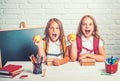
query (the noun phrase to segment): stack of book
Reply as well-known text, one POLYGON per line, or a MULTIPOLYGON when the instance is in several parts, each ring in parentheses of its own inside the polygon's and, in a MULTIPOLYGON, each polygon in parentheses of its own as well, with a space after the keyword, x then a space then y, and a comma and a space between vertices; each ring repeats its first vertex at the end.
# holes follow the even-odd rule
POLYGON ((95 65, 95 59, 87 58, 83 58, 85 59, 81 59, 80 62, 81 66, 91 66, 95 65))
POLYGON ((47 58, 47 64, 48 66, 52 66, 53 64, 53 58, 47 58))
POLYGON ((1 68, 0 69, 0 78, 12 78, 21 73, 23 70, 22 66, 20 65, 9 64, 1 68))

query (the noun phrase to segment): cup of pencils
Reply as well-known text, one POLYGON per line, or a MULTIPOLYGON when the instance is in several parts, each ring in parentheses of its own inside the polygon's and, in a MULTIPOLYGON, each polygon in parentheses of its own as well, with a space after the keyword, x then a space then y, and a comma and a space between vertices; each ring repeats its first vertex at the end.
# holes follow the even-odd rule
POLYGON ((42 72, 42 67, 40 63, 33 63, 33 73, 36 74, 41 74, 42 72))
POLYGON ((31 60, 33 64, 33 73, 36 74, 41 74, 42 72, 42 57, 37 58, 32 54, 30 57, 31 60))
POLYGON ((118 66, 119 58, 111 56, 111 57, 106 59, 105 64, 105 68, 106 72, 112 74, 117 72, 118 68, 118 66))

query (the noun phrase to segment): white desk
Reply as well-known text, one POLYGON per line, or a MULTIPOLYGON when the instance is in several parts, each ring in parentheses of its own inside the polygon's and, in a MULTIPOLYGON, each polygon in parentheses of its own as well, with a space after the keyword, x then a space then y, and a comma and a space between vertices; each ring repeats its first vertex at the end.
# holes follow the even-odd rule
POLYGON ((59 66, 45 66, 46 68, 46 73, 45 77, 41 77, 41 74, 34 74, 32 73, 33 67, 32 63, 29 61, 20 61, 14 62, 16 61, 11 61, 6 64, 19 64, 23 66, 24 70, 21 74, 17 76, 12 79, 8 78, 0 78, 0 81, 120 81, 120 64, 119 62, 119 67, 117 73, 110 75, 100 75, 105 71, 105 67, 104 62, 98 62, 94 65, 96 66, 79 66, 81 65, 77 62, 69 62, 63 65, 59 66), (27 74, 28 76, 28 78, 24 79, 22 79, 18 78, 22 75, 24 74, 27 74))

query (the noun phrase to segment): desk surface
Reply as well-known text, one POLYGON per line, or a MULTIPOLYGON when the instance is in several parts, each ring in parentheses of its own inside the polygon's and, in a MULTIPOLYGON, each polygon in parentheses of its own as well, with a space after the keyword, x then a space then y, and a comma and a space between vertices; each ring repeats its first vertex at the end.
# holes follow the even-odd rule
MULTIPOLYGON (((0 78, 0 81, 34 81, 32 80, 39 81, 119 81, 120 79, 120 72, 119 67, 117 73, 110 75, 102 75, 105 71, 105 67, 104 62, 98 62, 94 65, 96 66, 79 66, 81 65, 77 62, 69 62, 63 65, 59 66, 47 66, 45 65, 42 67, 46 68, 46 72, 45 77, 41 77, 41 74, 34 74, 32 73, 33 67, 32 63, 29 61, 20 61, 14 62, 16 61, 9 61, 11 62, 7 62, 7 64, 18 64, 23 66, 24 70, 22 73, 12 79, 8 78, 0 78), (27 77, 29 78, 23 79, 18 78, 22 75, 23 75, 26 74, 29 76, 27 77)), ((119 62, 119 66, 120 68, 120 64, 119 62)))

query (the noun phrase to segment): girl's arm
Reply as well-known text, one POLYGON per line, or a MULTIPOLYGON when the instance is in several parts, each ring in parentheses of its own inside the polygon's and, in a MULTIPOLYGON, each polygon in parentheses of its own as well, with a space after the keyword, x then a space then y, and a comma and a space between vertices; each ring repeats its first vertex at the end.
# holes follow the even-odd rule
POLYGON ((66 51, 62 60, 61 58, 59 62, 60 62, 60 65, 63 64, 67 63, 70 59, 69 55, 69 51, 68 47, 66 47, 66 51))
POLYGON ((54 59, 53 64, 56 66, 58 66, 66 63, 69 62, 70 58, 69 57, 69 51, 67 46, 66 51, 64 55, 63 59, 54 59))
POLYGON ((68 46, 67 46, 65 54, 63 59, 54 59, 53 63, 54 63, 55 66, 57 66, 67 63, 71 58, 71 61, 76 61, 77 57, 77 48, 73 45, 74 46, 70 45, 68 46))
POLYGON ((99 62, 104 62, 106 58, 106 54, 105 51, 104 46, 100 46, 102 47, 99 47, 99 54, 81 54, 79 58, 78 57, 79 61, 84 58, 92 58, 99 62))
POLYGON ((71 61, 73 62, 77 60, 77 47, 73 44, 72 43, 69 47, 69 52, 71 61))
POLYGON ((95 60, 100 62, 104 62, 106 58, 106 54, 105 51, 104 46, 100 47, 99 48, 99 54, 89 54, 88 58, 89 57, 95 59, 95 60))
POLYGON ((43 41, 42 41, 38 43, 37 43, 33 41, 38 48, 38 52, 37 53, 39 57, 43 56, 43 62, 45 62, 46 58, 46 56, 44 48, 42 46, 43 41))
POLYGON ((45 62, 46 60, 46 56, 44 48, 43 48, 40 46, 38 46, 38 55, 39 57, 43 56, 43 61, 41 62, 45 62))
POLYGON ((70 38, 70 35, 68 35, 67 40, 69 41, 70 45, 68 47, 70 58, 72 62, 76 61, 77 59, 77 47, 75 46, 76 42, 75 41, 77 40, 72 41, 70 38))

